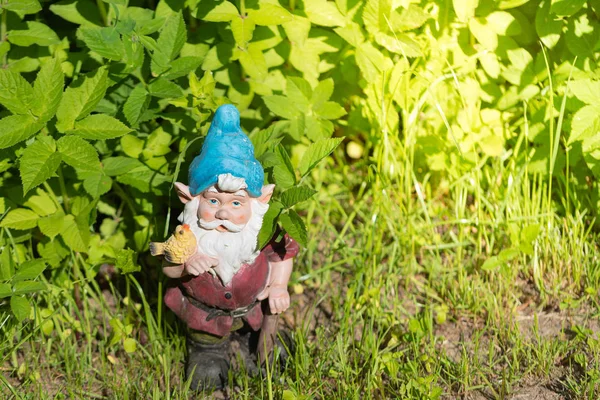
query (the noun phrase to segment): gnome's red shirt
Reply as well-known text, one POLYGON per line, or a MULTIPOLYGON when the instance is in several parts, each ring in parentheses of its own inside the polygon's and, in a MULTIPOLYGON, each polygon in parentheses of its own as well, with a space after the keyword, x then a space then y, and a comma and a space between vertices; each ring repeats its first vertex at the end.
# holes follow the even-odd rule
MULTIPOLYGON (((253 304, 257 301, 257 297, 265 288, 272 263, 280 262, 294 257, 299 251, 298 244, 286 234, 280 242, 273 240, 263 249, 252 264, 243 264, 227 285, 223 285, 219 277, 206 272, 195 277, 190 275, 177 280, 173 280, 166 292, 164 302, 171 310, 192 329, 220 336, 226 336, 231 330, 233 319, 230 315, 216 316, 207 321, 210 310, 214 308, 227 311, 239 309, 253 304), (201 303, 202 308, 194 306, 192 302, 201 303)), ((243 317, 253 330, 257 330, 261 327, 263 315, 260 305, 256 305, 243 317)), ((276 264, 272 267, 277 268, 276 264)))

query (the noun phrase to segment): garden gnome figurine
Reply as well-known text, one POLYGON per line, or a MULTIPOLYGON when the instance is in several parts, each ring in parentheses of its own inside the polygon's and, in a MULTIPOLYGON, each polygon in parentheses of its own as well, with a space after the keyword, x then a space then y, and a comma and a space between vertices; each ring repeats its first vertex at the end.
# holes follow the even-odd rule
MULTIPOLYGON (((193 161, 189 170, 189 186, 176 182, 177 195, 186 206, 178 221, 189 226, 197 241, 197 251, 181 264, 163 263, 163 272, 172 279, 165 295, 165 304, 188 326, 188 355, 186 373, 192 380, 192 387, 196 389, 222 388, 227 381, 229 366, 229 344, 233 337, 247 339, 234 331, 259 331, 257 350, 260 361, 269 356, 261 352, 275 342, 277 315, 289 308, 290 298, 287 289, 294 256, 298 253, 298 244, 286 235, 277 242, 276 237, 262 249, 257 249, 257 240, 275 185, 264 185, 264 170, 255 158, 253 144, 240 128, 240 114, 233 105, 223 105, 217 109, 200 154, 193 161)), ((248 349, 249 343, 242 343, 239 348, 248 349)))

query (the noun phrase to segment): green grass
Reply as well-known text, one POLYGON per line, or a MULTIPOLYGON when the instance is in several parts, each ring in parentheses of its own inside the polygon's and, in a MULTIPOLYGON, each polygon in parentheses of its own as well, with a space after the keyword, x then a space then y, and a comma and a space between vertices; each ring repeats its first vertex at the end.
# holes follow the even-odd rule
MULTIPOLYGON (((508 398, 530 386, 555 391, 566 397, 597 399, 600 352, 597 334, 598 303, 595 298, 598 281, 596 237, 581 214, 560 216, 543 214, 545 183, 523 177, 484 193, 466 177, 450 184, 446 195, 434 195, 433 188, 423 184, 422 195, 404 192, 402 185, 379 174, 367 188, 362 183, 365 164, 342 165, 341 159, 319 169, 319 197, 304 208, 309 221, 310 242, 297 259, 292 285, 294 305, 288 313, 298 349, 286 371, 269 385, 262 379, 232 373, 232 398, 447 398, 484 393, 492 398, 508 398), (511 245, 511 237, 532 221, 541 225, 532 256, 521 254, 489 270, 482 269, 483 261, 511 245)), ((35 320, 11 332, 15 339, 3 341, 3 398, 189 398, 190 392, 182 376, 184 345, 181 329, 159 299, 158 271, 143 271, 133 279, 117 278, 102 287, 96 282, 94 270, 74 254, 71 275, 63 287, 54 285, 37 299, 35 320), (122 341, 111 344, 111 318, 133 325, 129 335, 139 343, 133 354, 124 353, 122 341)), ((482 180, 491 171, 481 170, 482 180)))

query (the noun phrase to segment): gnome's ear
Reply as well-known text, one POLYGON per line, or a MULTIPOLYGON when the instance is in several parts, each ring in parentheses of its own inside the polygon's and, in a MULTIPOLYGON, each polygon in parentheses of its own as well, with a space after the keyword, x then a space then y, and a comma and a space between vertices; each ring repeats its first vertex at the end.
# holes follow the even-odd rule
POLYGON ((190 193, 189 188, 190 187, 180 182, 176 182, 175 185, 178 197, 183 204, 185 204, 193 199, 193 197, 190 193))
POLYGON ((257 199, 261 202, 264 203, 268 203, 270 200, 272 196, 275 186, 274 184, 269 184, 262 187, 261 194, 261 196, 257 199))

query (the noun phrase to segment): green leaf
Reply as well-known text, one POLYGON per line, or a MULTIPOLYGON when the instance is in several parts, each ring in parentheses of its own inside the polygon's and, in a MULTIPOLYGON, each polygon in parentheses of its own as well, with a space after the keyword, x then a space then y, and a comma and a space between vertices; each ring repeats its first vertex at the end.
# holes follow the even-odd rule
POLYGON ((12 296, 13 293, 11 285, 7 283, 0 283, 0 299, 12 296))
POLYGON ((269 204, 269 208, 263 219, 263 224, 259 233, 258 238, 258 249, 261 249, 269 243, 273 236, 277 227, 277 220, 283 208, 283 206, 280 202, 272 200, 269 204))
POLYGON ((131 72, 143 66, 145 54, 143 45, 139 43, 136 36, 123 36, 124 53, 124 57, 122 61, 126 66, 122 73, 131 72))
POLYGON ((273 95, 271 96, 264 96, 263 100, 270 111, 277 115, 287 119, 293 119, 300 113, 296 108, 286 97, 278 95, 273 95))
POLYGON ((24 263, 20 265, 17 272, 13 278, 13 282, 28 280, 34 280, 46 269, 46 265, 42 259, 34 259, 24 263))
POLYGON ((498 3, 498 8, 503 10, 505 9, 509 9, 518 7, 530 1, 528 0, 500 0, 498 3))
POLYGON ((235 17, 239 15, 237 8, 232 3, 228 1, 216 2, 211 3, 207 1, 201 2, 197 12, 197 18, 207 21, 212 22, 226 22, 230 21, 235 17), (214 6, 211 5, 216 3, 216 5, 214 6))
POLYGON ((140 84, 133 89, 123 107, 123 112, 127 120, 131 126, 135 127, 138 123, 144 113, 147 109, 150 101, 150 97, 147 92, 145 88, 140 84))
POLYGON ((16 319, 20 322, 24 321, 25 319, 29 317, 31 310, 31 306, 29 302, 25 297, 19 296, 12 296, 10 300, 10 306, 13 313, 16 319))
POLYGON ((320 81, 312 93, 311 102, 313 109, 317 109, 320 107, 332 96, 334 88, 334 83, 332 78, 329 78, 322 81, 320 81))
POLYGON ((76 136, 64 136, 58 140, 57 144, 58 150, 62 155, 62 160, 69 165, 77 169, 97 171, 100 167, 98 154, 95 148, 85 140, 76 136))
POLYGON ((33 89, 29 82, 23 78, 20 74, 7 69, 0 69, 0 103, 14 114, 28 114, 33 100, 33 89))
MULTIPOLYGON (((0 281, 13 279, 12 278, 15 272, 13 255, 11 253, 11 248, 8 246, 4 246, 0 250, 0 281)), ((12 290, 10 287, 10 295, 12 294, 12 290)))
POLYGON ((109 176, 116 176, 124 174, 130 171, 135 168, 139 167, 144 165, 138 160, 130 157, 119 156, 117 157, 112 157, 104 159, 102 162, 104 168, 104 172, 109 176))
POLYGON ((155 97, 162 98, 175 98, 182 97, 184 94, 182 89, 176 84, 166 79, 158 78, 148 85, 148 90, 151 95, 155 97))
POLYGON ((375 46, 369 42, 365 42, 356 48, 356 62, 360 69, 363 76, 368 80, 375 80, 386 67, 386 63, 392 64, 388 57, 384 56, 375 46))
POLYGON ((304 114, 300 113, 290 120, 289 129, 289 133, 292 138, 297 141, 300 142, 305 135, 307 126, 306 122, 306 118, 304 114))
POLYGON ((503 249, 498 255, 498 259, 502 262, 507 262, 515 258, 520 254, 520 250, 516 248, 510 248, 506 249, 503 249))
POLYGON ((314 110, 316 114, 322 118, 331 120, 340 118, 345 115, 346 115, 346 111, 343 107, 336 103, 331 101, 326 101, 323 105, 319 107, 314 110))
POLYGON ((104 114, 94 114, 76 123, 74 129, 68 132, 86 139, 98 140, 102 140, 116 138, 125 135, 133 130, 115 118, 104 114))
POLYGON ((72 129, 75 122, 88 116, 95 108, 104 96, 108 87, 108 69, 103 67, 87 75, 83 80, 71 85, 66 89, 56 115, 58 120, 57 127, 62 133, 72 129))
POLYGON ((234 44, 226 43, 219 43, 215 46, 211 47, 206 56, 201 67, 204 70, 216 70, 230 63, 233 56, 234 44))
POLYGON ((583 12, 578 15, 569 18, 568 24, 568 28, 566 32, 565 37, 568 49, 576 56, 581 57, 593 57, 596 51, 596 44, 600 42, 600 23, 594 18, 591 19, 587 13, 583 12))
POLYGON ((337 8, 336 3, 325 0, 304 0, 304 10, 310 21, 315 24, 318 25, 330 27, 339 26, 343 26, 346 24, 346 20, 337 8))
POLYGON ((545 0, 540 3, 535 18, 535 25, 538 36, 544 45, 549 48, 553 48, 558 42, 562 34, 563 20, 557 19, 555 15, 550 13, 550 0, 545 0))
POLYGON ((16 144, 29 138, 39 131, 43 127, 43 123, 34 120, 34 118, 28 115, 13 115, 0 119, 0 149, 7 148, 16 144))
POLYGON ((55 240, 43 242, 42 241, 38 242, 37 246, 37 250, 41 257, 43 257, 46 262, 53 267, 58 267, 60 263, 66 256, 70 254, 69 250, 62 244, 63 242, 59 239, 55 239, 55 240))
POLYGON ((9 0, 2 5, 2 8, 21 14, 34 14, 39 12, 42 8, 40 4, 37 0, 9 0))
POLYGON ((126 338, 123 343, 124 351, 125 349, 126 353, 133 353, 136 351, 137 347, 137 342, 132 338, 126 338))
POLYGON ((152 66, 152 72, 157 75, 169 70, 169 63, 175 59, 180 52, 187 39, 186 27, 181 12, 168 17, 156 43, 156 49, 152 56, 153 63, 152 66))
POLYGON ((285 189, 290 187, 296 184, 296 177, 295 172, 288 154, 284 147, 280 143, 275 149, 275 154, 277 155, 279 162, 274 168, 273 171, 276 183, 279 188, 285 189))
POLYGON ((551 12, 557 15, 562 16, 570 16, 578 12, 583 6, 586 2, 586 0, 552 0, 551 8, 551 12))
POLYGON ((571 122, 571 132, 569 138, 568 143, 571 144, 577 141, 585 140, 600 134, 600 104, 595 106, 585 106, 578 110, 574 115, 571 122))
POLYGON ((309 83, 305 79, 298 77, 288 77, 286 84, 286 93, 289 99, 288 102, 293 103, 298 110, 307 110, 312 96, 312 89, 309 83))
POLYGON ((352 22, 343 27, 335 28, 334 31, 342 38, 353 46, 357 47, 364 42, 365 38, 360 26, 356 23, 352 22))
POLYGON ((502 261, 496 256, 492 256, 485 261, 481 267, 482 270, 487 271, 492 271, 498 268, 502 263, 502 261))
POLYGON ((493 52, 484 52, 479 55, 479 60, 485 72, 491 77, 495 79, 500 76, 501 68, 497 55, 493 52))
POLYGON ((398 31, 402 32, 412 30, 421 27, 428 19, 432 18, 432 16, 419 7, 411 3, 408 8, 404 8, 401 12, 396 11, 392 13, 391 18, 392 31, 396 32, 398 31))
POLYGON ((159 128, 154 131, 148 137, 146 141, 146 145, 143 151, 144 155, 158 156, 162 156, 171 153, 170 144, 173 137, 161 128, 159 128))
POLYGON ((39 215, 44 216, 49 215, 55 213, 57 209, 56 205, 50 196, 42 189, 38 188, 35 195, 29 197, 25 203, 22 205, 31 209, 39 215))
POLYGON ((85 43, 92 51, 105 58, 116 61, 120 61, 124 55, 124 46, 119 33, 114 27, 82 27, 80 30, 82 38, 85 43))
POLYGON ((475 15, 475 10, 479 4, 479 0, 452 0, 454 10, 459 20, 463 22, 466 22, 475 15))
POLYGON ((533 245, 539 234, 540 230, 540 224, 532 224, 525 227, 521 232, 520 237, 520 241, 519 250, 526 254, 530 255, 534 255, 534 249, 533 245))
POLYGON ((120 142, 124 153, 130 157, 137 159, 142 153, 144 146, 144 140, 140 139, 133 135, 128 134, 120 138, 120 142))
POLYGON ((60 103, 63 94, 64 80, 64 76, 60 61, 56 58, 43 64, 34 83, 33 91, 34 99, 32 109, 33 114, 40 118, 39 122, 43 125, 54 116, 60 103))
POLYGON ((305 152, 300 162, 299 169, 302 176, 306 176, 319 162, 332 153, 335 148, 343 141, 343 138, 333 138, 331 139, 323 139, 311 144, 305 152))
POLYGON ((279 219, 282 224, 283 229, 295 240, 302 246, 306 248, 307 242, 307 231, 303 221, 300 217, 295 211, 290 209, 288 212, 280 215, 279 219))
POLYGON ((368 0, 364 8, 363 15, 364 23, 367 30, 373 35, 374 35, 380 32, 386 32, 389 30, 388 21, 392 11, 392 5, 390 0, 368 0))
POLYGON ((129 185, 145 193, 153 192, 159 194, 164 190, 160 187, 167 183, 170 183, 170 179, 164 175, 157 173, 144 165, 133 169, 125 174, 118 176, 117 181, 124 184, 129 185))
POLYGON ((170 69, 161 76, 164 78, 170 80, 185 76, 199 68, 202 63, 203 59, 200 57, 186 56, 178 58, 170 63, 170 69))
POLYGON ((140 271, 141 267, 137 263, 137 254, 131 249, 128 248, 119 250, 116 255, 116 262, 115 266, 121 274, 127 274, 140 271))
POLYGON ((470 31, 480 44, 481 43, 487 50, 494 51, 498 46, 498 39, 496 33, 491 30, 483 18, 471 18, 468 23, 469 29, 470 31))
POLYGON ((76 220, 73 215, 67 215, 64 220, 64 226, 61 235, 66 245, 74 251, 87 253, 90 237, 89 227, 84 224, 82 220, 76 220))
POLYGON ((44 218, 40 218, 37 223, 40 230, 43 234, 47 236, 51 239, 53 239, 63 231, 65 219, 65 214, 61 211, 59 211, 54 214, 44 218))
MULTIPOLYGON (((420 45, 408 35, 400 33, 393 36, 381 33, 376 35, 376 42, 378 43, 389 51, 408 57, 418 57, 422 55, 420 45)), ((378 70, 390 70, 393 66, 389 58, 384 57, 384 64, 374 63, 378 70)), ((364 44, 359 47, 359 49, 363 50, 367 48, 364 44)))
POLYGON ((252 38, 253 34, 256 25, 251 17, 242 18, 239 16, 232 19, 231 24, 231 30, 233 34, 236 44, 242 48, 245 48, 252 38))
POLYGON ((261 81, 266 78, 268 71, 265 58, 260 46, 255 43, 250 43, 246 49, 239 52, 239 61, 249 76, 259 81, 261 81))
POLYGON ((19 295, 33 293, 44 290, 46 289, 46 285, 40 282, 28 280, 26 281, 20 281, 15 283, 13 289, 13 295, 19 295))
POLYGON ((248 15, 257 25, 261 25, 265 26, 270 25, 279 25, 291 21, 293 18, 292 14, 282 7, 275 4, 267 3, 261 3, 259 9, 257 10, 252 9, 248 11, 248 15))
POLYGON ((504 11, 495 11, 485 17, 487 24, 492 31, 499 35, 506 36, 513 36, 520 35, 522 31, 522 27, 517 19, 509 13, 504 11))
POLYGON ((281 197, 281 201, 284 205, 287 208, 291 207, 296 204, 307 200, 317 193, 316 191, 306 186, 300 185, 289 189, 282 193, 281 197))
POLYGON ((580 80, 574 80, 569 82, 569 89, 578 99, 587 104, 590 105, 600 106, 600 81, 593 81, 589 79, 582 79, 580 80))
POLYGON ((24 193, 25 193, 44 182, 53 175, 59 166, 61 161, 61 154, 56 151, 56 143, 52 137, 48 136, 38 136, 36 141, 24 150, 20 160, 20 172, 24 193))
POLYGON ((33 45, 48 46, 60 43, 60 40, 54 31, 44 24, 36 21, 27 21, 26 24, 27 28, 20 30, 12 30, 7 32, 7 38, 9 42, 16 45, 25 47, 33 45))
POLYGON ((97 171, 85 178, 83 182, 84 189, 94 198, 98 198, 102 195, 106 193, 111 189, 112 183, 112 179, 106 175, 103 171, 97 171))
POLYGON ((49 6, 50 11, 64 19, 75 24, 83 25, 102 26, 102 19, 99 11, 95 3, 89 0, 62 0, 49 6))
POLYGON ((318 140, 330 138, 334 130, 334 126, 332 122, 312 116, 305 117, 305 124, 306 136, 312 141, 318 141, 318 140))
POLYGON ((36 213, 28 209, 21 208, 17 208, 12 210, 4 217, 0 223, 0 227, 2 227, 20 230, 26 230, 34 228, 37 224, 39 217, 36 213))
POLYGON ((194 73, 190 73, 188 78, 189 82, 189 86, 191 90, 193 96, 200 98, 207 96, 212 96, 216 85, 213 75, 211 71, 205 71, 200 81, 194 73))

